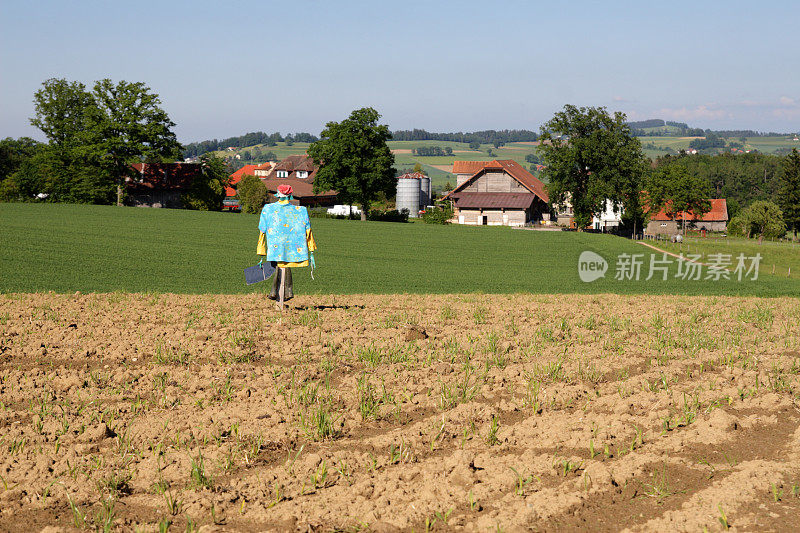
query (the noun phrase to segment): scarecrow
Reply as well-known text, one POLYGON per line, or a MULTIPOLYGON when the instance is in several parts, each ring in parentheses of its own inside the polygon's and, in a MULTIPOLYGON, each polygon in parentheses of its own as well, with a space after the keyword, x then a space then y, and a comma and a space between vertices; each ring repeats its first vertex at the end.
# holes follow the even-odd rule
POLYGON ((307 208, 291 204, 293 190, 290 185, 282 184, 277 188, 277 201, 264 206, 261 212, 259 223, 260 233, 257 248, 257 255, 266 256, 266 261, 276 262, 277 269, 268 298, 277 300, 279 307, 283 310, 283 302, 293 298, 292 268, 303 267, 311 266, 313 280, 313 270, 315 266, 313 251, 317 248, 312 234, 307 208))

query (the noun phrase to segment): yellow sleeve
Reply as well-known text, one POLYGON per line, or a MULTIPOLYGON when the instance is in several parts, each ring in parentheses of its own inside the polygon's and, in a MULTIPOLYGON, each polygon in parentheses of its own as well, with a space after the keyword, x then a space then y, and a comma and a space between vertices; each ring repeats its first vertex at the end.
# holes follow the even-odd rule
POLYGON ((266 248, 266 235, 262 232, 258 232, 260 233, 258 242, 257 247, 257 255, 265 256, 267 255, 266 248))
POLYGON ((308 249, 311 252, 315 251, 317 248, 313 235, 313 234, 310 228, 306 228, 306 237, 307 241, 308 249))

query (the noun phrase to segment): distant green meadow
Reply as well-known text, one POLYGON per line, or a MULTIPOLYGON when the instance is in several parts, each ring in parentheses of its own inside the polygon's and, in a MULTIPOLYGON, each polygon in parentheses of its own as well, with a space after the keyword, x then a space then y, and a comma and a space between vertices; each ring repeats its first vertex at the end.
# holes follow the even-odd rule
MULTIPOLYGON (((644 148, 644 153, 649 157, 653 158, 665 155, 664 149, 670 148, 676 152, 688 149, 691 141, 694 137, 656 136, 649 137, 638 137, 644 148), (654 150, 646 147, 650 143, 663 150, 654 150)), ((756 150, 763 153, 770 154, 782 149, 800 148, 800 142, 793 140, 794 136, 775 136, 771 137, 747 137, 744 145, 744 150, 756 150)), ((728 141, 741 142, 738 137, 727 138, 728 141)))
MULTIPOLYGON (((668 267, 668 280, 662 281, 660 272, 646 282, 651 250, 625 239, 606 235, 569 232, 538 232, 499 227, 446 226, 323 219, 311 219, 319 250, 315 255, 317 267, 312 281, 308 268, 296 269, 295 286, 296 294, 419 293, 585 293, 747 295, 769 296, 800 295, 800 279, 761 273, 757 281, 676 280, 677 260, 668 267), (608 262, 606 276, 588 283, 580 280, 577 261, 583 251, 593 251, 608 262), (644 254, 640 280, 614 280, 617 261, 622 254, 644 254)), ((264 293, 269 282, 245 286, 243 269, 256 263, 257 215, 160 209, 52 204, 0 204, 0 292, 69 292, 264 293)))
POLYGON ((719 254, 736 256, 741 253, 751 257, 757 254, 761 256, 761 272, 765 274, 774 274, 778 277, 800 279, 800 242, 784 239, 779 241, 766 239, 759 245, 757 238, 749 239, 738 237, 699 237, 689 236, 681 244, 665 242, 657 243, 660 248, 677 254, 684 253, 701 254, 705 257, 715 254, 719 254))

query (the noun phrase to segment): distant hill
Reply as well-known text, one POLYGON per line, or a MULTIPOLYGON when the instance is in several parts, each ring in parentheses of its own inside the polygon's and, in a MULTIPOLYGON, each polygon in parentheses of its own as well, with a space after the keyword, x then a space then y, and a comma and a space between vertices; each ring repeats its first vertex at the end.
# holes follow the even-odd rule
POLYGON ((243 135, 220 140, 216 139, 190 143, 184 146, 184 158, 188 158, 197 157, 205 153, 223 150, 229 148, 244 148, 259 145, 264 145, 268 147, 276 146, 279 143, 287 142, 290 146, 293 142, 300 142, 309 143, 318 140, 318 137, 309 133, 302 132, 293 134, 288 134, 284 137, 278 132, 270 134, 261 131, 247 133, 243 135))
POLYGON ((670 121, 666 121, 662 119, 647 119, 649 120, 627 122, 634 135, 639 137, 654 136, 699 137, 704 137, 710 134, 720 137, 734 137, 738 138, 745 137, 777 137, 791 135, 787 133, 769 132, 760 132, 752 130, 714 130, 698 128, 694 128, 685 123, 670 121))
POLYGON ((534 142, 538 140, 538 134, 530 130, 487 130, 472 132, 442 133, 429 132, 423 129, 414 129, 412 130, 400 130, 392 132, 392 140, 399 141, 415 141, 424 140, 447 141, 463 143, 493 144, 497 147, 501 146, 507 143, 518 142, 534 142))
POLYGON ((652 119, 648 120, 628 122, 628 126, 634 129, 640 129, 655 128, 667 126, 672 126, 678 128, 688 129, 689 128, 688 124, 661 120, 663 119, 652 119))

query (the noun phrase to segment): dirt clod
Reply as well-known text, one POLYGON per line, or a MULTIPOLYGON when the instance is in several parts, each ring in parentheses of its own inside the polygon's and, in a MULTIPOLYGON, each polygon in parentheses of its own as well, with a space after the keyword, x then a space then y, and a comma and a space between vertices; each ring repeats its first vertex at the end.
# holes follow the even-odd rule
POLYGON ((405 332, 404 339, 406 341, 410 341, 427 339, 428 335, 425 329, 419 326, 412 325, 407 327, 405 332))

